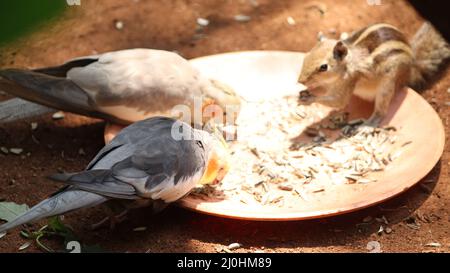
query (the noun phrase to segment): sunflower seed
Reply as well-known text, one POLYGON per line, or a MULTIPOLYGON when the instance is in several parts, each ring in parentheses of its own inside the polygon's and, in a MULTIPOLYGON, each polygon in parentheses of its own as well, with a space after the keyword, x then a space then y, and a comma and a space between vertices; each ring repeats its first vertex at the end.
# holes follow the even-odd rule
POLYGON ((288 24, 292 26, 296 24, 296 22, 294 18, 290 16, 286 18, 288 24))
POLYGON ((52 115, 52 117, 55 121, 56 120, 64 119, 65 118, 65 114, 62 112, 60 111, 55 113, 52 115))
POLYGON ((238 243, 233 243, 229 245, 228 248, 230 250, 234 250, 238 249, 242 247, 242 245, 238 243))
POLYGON ((234 16, 234 20, 240 22, 247 22, 251 20, 251 17, 246 15, 240 14, 234 16))
POLYGON ((441 244, 436 242, 431 242, 433 243, 429 243, 424 246, 428 247, 441 247, 442 245, 441 244))
POLYGON ((33 131, 37 129, 38 127, 38 123, 37 122, 33 122, 29 125, 31 126, 31 130, 33 131))
POLYGON ((147 227, 136 227, 138 228, 134 228, 133 231, 136 232, 140 232, 148 230, 147 229, 147 227))
POLYGON ((27 242, 23 244, 19 247, 18 251, 19 250, 20 251, 24 250, 30 246, 31 244, 31 242, 27 242))
POLYGON ((124 23, 121 21, 116 21, 115 24, 115 28, 118 30, 122 30, 124 27, 124 23))
POLYGON ((9 151, 10 153, 16 155, 20 155, 23 151, 23 149, 21 148, 10 148, 9 151))
POLYGON ((412 143, 412 141, 408 141, 406 142, 401 146, 402 148, 412 143))
POLYGON ((292 191, 293 189, 294 188, 290 185, 280 185, 277 187, 281 190, 286 191, 292 191))
POLYGON ((3 147, 0 147, 0 151, 5 154, 9 154, 9 150, 5 147, 1 146, 3 147))
POLYGON ((205 27, 209 25, 210 21, 208 19, 202 18, 197 18, 197 24, 202 27, 205 27))

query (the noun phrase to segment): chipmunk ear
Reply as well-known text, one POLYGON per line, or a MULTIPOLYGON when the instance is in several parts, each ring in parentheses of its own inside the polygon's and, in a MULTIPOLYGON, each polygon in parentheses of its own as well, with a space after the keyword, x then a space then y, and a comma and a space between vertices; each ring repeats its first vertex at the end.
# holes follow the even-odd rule
POLYGON ((342 61, 347 55, 348 54, 348 50, 346 46, 344 45, 342 41, 339 41, 335 46, 333 50, 333 54, 334 58, 338 61, 342 61))

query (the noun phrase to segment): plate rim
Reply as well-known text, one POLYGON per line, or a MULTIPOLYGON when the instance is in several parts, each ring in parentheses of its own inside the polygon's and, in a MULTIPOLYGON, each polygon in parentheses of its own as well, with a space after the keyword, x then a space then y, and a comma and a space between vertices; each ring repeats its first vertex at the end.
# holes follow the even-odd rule
MULTIPOLYGON (((334 209, 318 210, 310 212, 286 212, 280 217, 257 215, 251 216, 246 216, 239 213, 232 213, 226 214, 218 212, 214 212, 191 206, 188 201, 190 196, 188 196, 176 202, 177 206, 200 213, 224 218, 254 221, 294 221, 314 219, 330 217, 349 213, 377 205, 400 195, 416 185, 425 177, 426 177, 439 162, 445 149, 445 128, 442 120, 434 108, 420 95, 415 91, 409 87, 404 91, 410 95, 417 96, 420 101, 433 112, 433 117, 438 125, 439 133, 434 140, 438 142, 432 160, 427 160, 426 166, 422 169, 427 170, 422 173, 402 184, 407 184, 410 186, 402 187, 395 191, 391 191, 381 194, 378 200, 371 202, 363 202, 360 206, 349 208, 344 206, 339 208, 334 209)), ((254 54, 260 54, 275 53, 304 55, 304 52, 269 50, 257 50, 253 51, 240 51, 228 52, 204 56, 189 60, 194 62, 213 57, 221 57, 229 55, 254 54)))

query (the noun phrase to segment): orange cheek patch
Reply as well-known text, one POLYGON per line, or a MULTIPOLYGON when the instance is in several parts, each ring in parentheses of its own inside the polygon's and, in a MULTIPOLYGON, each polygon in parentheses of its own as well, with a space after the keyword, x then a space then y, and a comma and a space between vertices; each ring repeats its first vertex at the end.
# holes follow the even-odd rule
POLYGON ((213 182, 217 176, 219 168, 219 165, 217 161, 216 156, 213 155, 211 159, 209 161, 206 168, 205 172, 202 177, 200 181, 201 184, 208 184, 213 182))

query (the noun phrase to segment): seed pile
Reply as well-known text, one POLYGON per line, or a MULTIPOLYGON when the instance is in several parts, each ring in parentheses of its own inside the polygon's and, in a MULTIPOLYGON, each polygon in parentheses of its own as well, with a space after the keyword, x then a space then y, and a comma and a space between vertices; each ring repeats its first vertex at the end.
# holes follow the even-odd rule
POLYGON ((335 186, 348 186, 348 184, 365 184, 378 182, 373 174, 389 168, 390 163, 396 160, 411 142, 398 142, 399 133, 395 127, 374 128, 363 126, 363 120, 349 120, 348 113, 332 113, 318 105, 298 106, 296 97, 286 97, 258 103, 249 103, 243 107, 239 118, 237 132, 238 140, 230 145, 232 168, 221 184, 214 187, 209 186, 195 189, 194 195, 200 197, 236 199, 245 204, 266 206, 293 207, 300 202, 308 202, 312 196, 325 192, 335 186))

